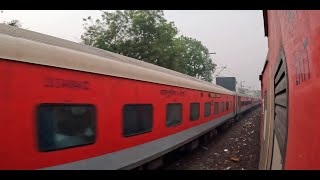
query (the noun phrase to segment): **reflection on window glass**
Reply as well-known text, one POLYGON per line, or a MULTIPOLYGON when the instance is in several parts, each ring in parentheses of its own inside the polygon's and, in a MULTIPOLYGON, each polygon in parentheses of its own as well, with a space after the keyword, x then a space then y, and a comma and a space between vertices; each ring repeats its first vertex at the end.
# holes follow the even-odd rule
POLYGON ((167 127, 175 126, 176 125, 181 123, 182 121, 182 104, 174 103, 170 104, 167 105, 166 118, 166 123, 167 127))
POLYGON ((224 112, 224 108, 225 108, 224 102, 221 102, 221 112, 224 112))
POLYGON ((215 102, 214 105, 214 114, 219 114, 219 102, 215 102))
POLYGON ((40 151, 49 151, 78 146, 94 143, 96 134, 96 120, 95 118, 96 114, 94 105, 62 104, 41 104, 38 108, 37 112, 38 116, 37 118, 38 122, 38 133, 39 147, 40 151))
POLYGON ((125 137, 132 136, 144 133, 149 132, 152 130, 153 112, 153 108, 151 104, 129 104, 131 105, 126 105, 124 106, 123 117, 123 134, 125 137))
POLYGON ((205 113, 205 117, 206 117, 210 116, 211 112, 211 103, 210 102, 206 102, 205 104, 205 108, 204 108, 205 110, 204 115, 205 113))
POLYGON ((200 103, 191 103, 190 106, 190 120, 193 121, 198 120, 200 116, 200 103))

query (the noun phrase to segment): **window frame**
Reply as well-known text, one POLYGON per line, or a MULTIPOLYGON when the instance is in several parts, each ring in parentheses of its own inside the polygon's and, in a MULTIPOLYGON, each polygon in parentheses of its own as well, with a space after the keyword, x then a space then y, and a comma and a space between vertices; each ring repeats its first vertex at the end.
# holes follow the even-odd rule
POLYGON ((189 120, 192 121, 196 121, 200 119, 200 111, 201 107, 200 109, 200 103, 198 102, 197 102, 190 103, 190 104, 189 108, 190 106, 189 112, 190 116, 189 114, 189 120), (198 105, 198 115, 197 119, 192 119, 192 113, 191 108, 192 110, 192 105, 196 105, 194 104, 198 105))
POLYGON ((211 102, 205 102, 204 105, 204 117, 210 117, 211 115, 211 102), (208 105, 209 103, 209 111, 206 111, 206 105, 208 105), (208 115, 205 113, 208 112, 208 115))
POLYGON ((139 135, 148 133, 152 132, 154 123, 154 109, 153 104, 124 104, 122 110, 122 136, 126 138, 139 135), (151 107, 151 126, 150 130, 143 131, 138 133, 135 133, 127 135, 126 136, 124 128, 125 126, 124 120, 125 114, 125 107, 128 106, 140 106, 143 105, 150 105, 151 107))
POLYGON ((220 108, 219 107, 220 106, 219 102, 214 102, 214 114, 217 115, 219 114, 219 110, 220 108), (216 111, 217 108, 217 111, 216 111), (216 105, 218 105, 216 106, 216 105), (218 107, 216 108, 216 107, 218 107))
POLYGON ((229 101, 226 101, 226 111, 230 110, 229 109, 229 101))
POLYGON ((181 103, 167 103, 166 106, 166 127, 169 127, 167 128, 177 126, 181 124, 182 124, 183 118, 183 104, 181 103), (181 107, 181 117, 180 122, 172 125, 168 125, 168 111, 169 105, 180 105, 181 107))
POLYGON ((36 132, 37 146, 39 151, 42 152, 53 152, 61 150, 74 148, 92 145, 96 143, 97 141, 97 134, 98 136, 97 129, 98 120, 97 115, 97 109, 95 105, 94 104, 84 103, 39 103, 36 107, 36 132), (91 107, 93 111, 92 118, 94 122, 93 130, 94 132, 94 136, 93 141, 88 142, 83 144, 68 146, 59 148, 51 149, 47 149, 41 148, 40 137, 40 108, 43 107, 48 107, 48 106, 52 107, 53 106, 61 106, 59 107, 70 106, 74 107, 77 106, 86 106, 91 107))
POLYGON ((223 100, 220 104, 221 104, 221 111, 222 113, 225 112, 225 104, 223 100))

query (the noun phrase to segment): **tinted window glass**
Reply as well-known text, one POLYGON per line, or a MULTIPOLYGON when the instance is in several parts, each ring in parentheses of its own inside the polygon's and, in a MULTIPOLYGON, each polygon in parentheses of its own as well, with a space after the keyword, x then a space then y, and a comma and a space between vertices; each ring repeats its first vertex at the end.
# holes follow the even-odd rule
POLYGON ((123 115, 123 135, 127 137, 143 133, 149 132, 152 130, 153 118, 153 108, 151 104, 135 104, 131 105, 126 105, 124 106, 123 115))
POLYGON ((193 121, 198 120, 200 116, 200 103, 191 103, 190 106, 190 120, 193 121))
POLYGON ((205 104, 205 108, 204 108, 205 110, 204 115, 205 113, 205 117, 206 117, 210 116, 211 112, 211 103, 210 102, 206 102, 205 104))
POLYGON ((218 114, 219 112, 219 102, 215 102, 214 105, 214 114, 218 114))
POLYGON ((221 102, 221 112, 224 112, 224 102, 221 102))
POLYGON ((166 118, 166 123, 167 127, 174 126, 181 123, 182 121, 182 104, 174 103, 176 104, 171 103, 173 104, 169 104, 167 105, 166 118))
POLYGON ((49 151, 78 146, 94 143, 96 134, 96 120, 95 118, 96 114, 95 107, 92 105, 63 104, 62 104, 41 104, 37 110, 38 132, 38 143, 40 151, 49 151))

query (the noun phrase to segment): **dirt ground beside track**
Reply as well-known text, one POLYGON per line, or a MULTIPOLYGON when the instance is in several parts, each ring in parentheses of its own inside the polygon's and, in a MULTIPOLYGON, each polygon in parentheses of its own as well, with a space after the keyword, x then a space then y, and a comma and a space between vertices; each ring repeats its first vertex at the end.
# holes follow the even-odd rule
POLYGON ((260 147, 260 130, 261 110, 260 106, 244 115, 229 128, 219 131, 217 136, 206 145, 200 145, 197 149, 190 153, 185 154, 180 157, 177 156, 175 161, 162 169, 167 170, 258 170, 260 147))

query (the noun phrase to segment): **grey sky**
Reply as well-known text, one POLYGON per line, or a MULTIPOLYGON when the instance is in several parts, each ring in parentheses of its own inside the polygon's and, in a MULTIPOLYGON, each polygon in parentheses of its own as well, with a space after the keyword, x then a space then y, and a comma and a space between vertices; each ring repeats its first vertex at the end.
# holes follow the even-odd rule
MULTIPOLYGON (((245 86, 254 86, 254 89, 260 89, 260 84, 258 77, 262 70, 266 58, 267 50, 267 39, 264 35, 262 11, 206 11, 202 10, 196 11, 164 11, 166 20, 173 21, 179 30, 179 34, 191 37, 201 41, 211 52, 216 52, 217 54, 211 56, 218 67, 227 65, 227 70, 223 70, 219 76, 236 76, 238 82, 243 81, 245 86)), ((5 10, 0 16, 0 22, 5 20, 9 21, 16 18, 22 22, 23 28, 77 42, 79 42, 81 34, 84 32, 82 19, 91 15, 94 19, 100 17, 102 13, 96 10, 66 11, 11 11, 5 10)), ((221 70, 217 69, 214 75, 221 70)))

